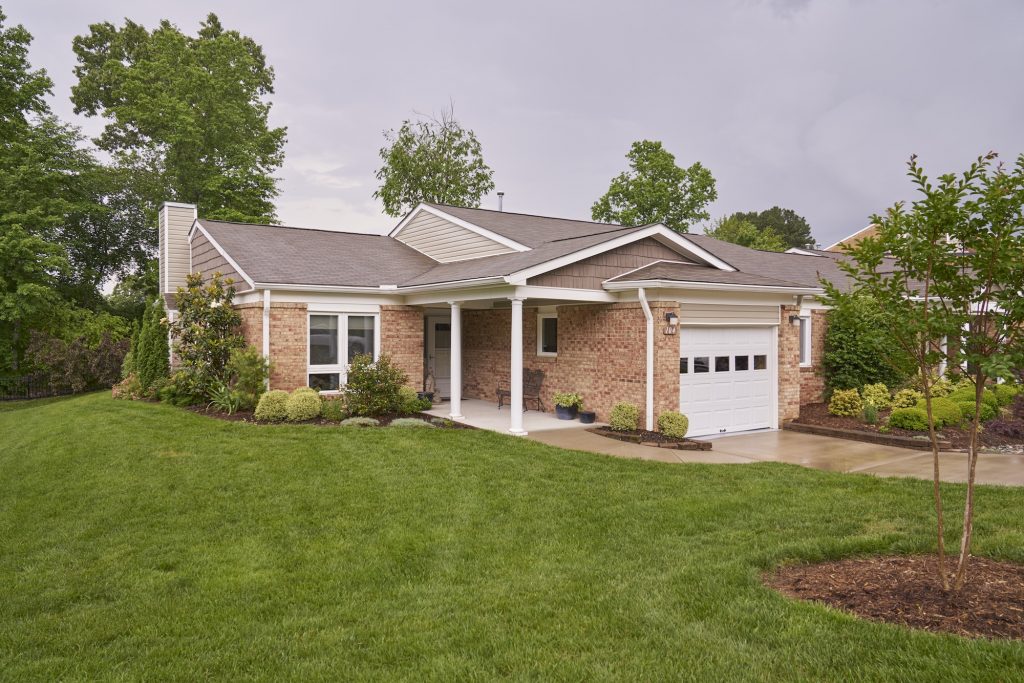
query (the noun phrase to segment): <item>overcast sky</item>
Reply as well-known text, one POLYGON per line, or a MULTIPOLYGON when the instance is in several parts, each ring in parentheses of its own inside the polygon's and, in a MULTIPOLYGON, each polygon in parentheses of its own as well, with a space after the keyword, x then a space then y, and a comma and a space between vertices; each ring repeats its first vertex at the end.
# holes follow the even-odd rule
MULTIPOLYGON (((624 156, 634 139, 660 139, 684 166, 698 160, 712 170, 720 194, 711 215, 781 205, 806 216, 818 241, 825 245, 865 225, 869 215, 913 194, 904 175, 907 156, 917 152, 930 172, 958 170, 990 148, 1011 159, 1024 149, 1024 2, 987 0, 732 0, 700 2, 382 2, 378 0, 308 2, 97 0, 86 2, 34 0, 2 3, 11 23, 22 23, 36 36, 30 57, 55 79, 54 110, 95 135, 103 122, 73 117, 69 98, 74 60, 70 41, 94 22, 132 19, 151 28, 164 17, 191 35, 208 11, 262 45, 277 74, 271 123, 289 127, 278 214, 284 224, 361 231, 384 231, 395 223, 372 197, 382 132, 418 112, 437 112, 452 100, 458 120, 476 131, 508 211, 589 219, 590 207, 626 163, 624 156)), ((497 208, 493 195, 482 205, 497 208)))

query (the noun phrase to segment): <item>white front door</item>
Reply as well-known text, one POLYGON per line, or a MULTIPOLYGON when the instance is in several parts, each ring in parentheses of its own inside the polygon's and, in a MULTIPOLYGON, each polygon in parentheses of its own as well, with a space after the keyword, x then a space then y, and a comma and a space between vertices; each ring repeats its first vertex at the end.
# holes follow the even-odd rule
POLYGON ((450 318, 429 316, 427 320, 427 359, 428 369, 433 373, 439 398, 450 398, 451 360, 451 325, 450 318))
POLYGON ((773 414, 775 373, 776 360, 773 356, 776 327, 681 327, 680 332, 680 411, 689 418, 689 436, 700 436, 749 430, 774 426, 773 414))

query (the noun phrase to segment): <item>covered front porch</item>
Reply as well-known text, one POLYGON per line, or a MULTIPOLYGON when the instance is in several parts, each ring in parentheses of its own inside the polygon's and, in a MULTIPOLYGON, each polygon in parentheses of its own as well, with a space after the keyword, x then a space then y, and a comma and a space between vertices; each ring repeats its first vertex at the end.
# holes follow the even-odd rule
MULTIPOLYGON (((506 405, 498 410, 497 403, 478 399, 462 398, 461 403, 461 421, 476 428, 500 432, 508 432, 511 417, 510 407, 506 405)), ((576 420, 559 420, 553 412, 542 412, 534 410, 528 410, 521 414, 521 425, 525 432, 534 433, 557 430, 586 428, 594 425, 585 425, 576 420)), ((446 401, 425 412, 438 417, 449 418, 452 412, 451 401, 446 401)))

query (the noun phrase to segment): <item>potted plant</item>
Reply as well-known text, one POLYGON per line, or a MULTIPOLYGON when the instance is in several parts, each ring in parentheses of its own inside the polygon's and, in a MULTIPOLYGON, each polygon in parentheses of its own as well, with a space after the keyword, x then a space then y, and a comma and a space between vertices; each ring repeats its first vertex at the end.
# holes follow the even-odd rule
POLYGON ((596 419, 596 412, 587 410, 580 410, 579 415, 579 419, 581 423, 586 424, 593 424, 596 419))
POLYGON ((576 418, 579 409, 582 405, 582 399, 580 395, 576 393, 556 393, 553 398, 556 408, 557 418, 565 420, 572 420, 576 418))

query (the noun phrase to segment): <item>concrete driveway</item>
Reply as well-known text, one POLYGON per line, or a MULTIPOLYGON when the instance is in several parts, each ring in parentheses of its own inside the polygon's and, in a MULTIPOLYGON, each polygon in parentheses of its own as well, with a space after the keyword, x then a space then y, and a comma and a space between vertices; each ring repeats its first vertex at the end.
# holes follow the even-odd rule
MULTIPOLYGON (((581 430, 558 430, 529 435, 536 440, 564 448, 591 451, 610 455, 668 462, 690 462, 730 464, 770 461, 781 462, 829 471, 932 479, 932 457, 930 452, 892 447, 787 431, 766 431, 714 438, 712 451, 677 451, 621 442, 581 430)), ((976 479, 978 483, 987 484, 1024 486, 1024 455, 982 454, 979 458, 976 479)), ((966 455, 961 453, 941 453, 940 460, 942 480, 952 482, 966 482, 966 455)))

